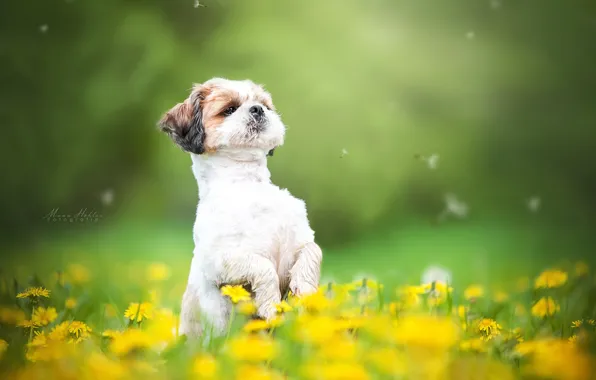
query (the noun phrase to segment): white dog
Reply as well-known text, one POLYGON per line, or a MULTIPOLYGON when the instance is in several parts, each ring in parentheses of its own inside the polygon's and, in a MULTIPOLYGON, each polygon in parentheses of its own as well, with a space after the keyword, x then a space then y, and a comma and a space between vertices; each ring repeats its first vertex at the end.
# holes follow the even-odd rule
POLYGON ((191 154, 193 172, 199 186, 199 200, 193 232, 195 247, 187 287, 182 300, 180 333, 190 337, 221 335, 226 329, 232 305, 228 299, 220 294, 220 286, 227 284, 249 285, 253 293, 258 316, 269 320, 276 315, 276 306, 288 289, 298 296, 317 291, 319 282, 322 252, 314 240, 314 233, 310 227, 304 202, 294 197, 287 191, 272 184, 267 166, 267 155, 284 142, 285 127, 274 108, 270 94, 251 81, 237 81, 215 78, 200 85, 195 85, 188 99, 168 111, 158 125, 185 151, 191 154))

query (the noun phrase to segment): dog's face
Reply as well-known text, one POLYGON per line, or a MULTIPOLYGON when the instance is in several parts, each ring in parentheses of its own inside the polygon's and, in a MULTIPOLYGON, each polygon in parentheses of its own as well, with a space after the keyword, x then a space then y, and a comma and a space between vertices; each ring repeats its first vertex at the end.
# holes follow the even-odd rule
POLYGON ((257 148, 270 153, 275 148, 283 143, 285 127, 279 116, 275 111, 270 94, 260 86, 248 80, 242 81, 235 81, 219 78, 215 78, 199 85, 195 85, 189 97, 182 103, 178 104, 165 114, 158 124, 161 130, 169 134, 173 141, 185 151, 196 154, 211 153, 223 148, 257 148))

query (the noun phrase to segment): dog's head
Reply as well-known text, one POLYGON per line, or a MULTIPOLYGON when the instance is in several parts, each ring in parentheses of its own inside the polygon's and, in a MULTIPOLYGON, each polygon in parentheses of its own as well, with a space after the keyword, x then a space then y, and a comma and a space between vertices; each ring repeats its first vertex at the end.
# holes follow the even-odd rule
POLYGON ((242 81, 236 81, 219 78, 214 78, 202 84, 195 85, 188 98, 183 102, 176 105, 163 116, 159 123, 160 129, 168 134, 177 145, 187 152, 196 154, 211 153, 223 148, 258 148, 271 155, 274 148, 283 144, 285 127, 275 110, 270 94, 260 86, 248 80, 242 81))

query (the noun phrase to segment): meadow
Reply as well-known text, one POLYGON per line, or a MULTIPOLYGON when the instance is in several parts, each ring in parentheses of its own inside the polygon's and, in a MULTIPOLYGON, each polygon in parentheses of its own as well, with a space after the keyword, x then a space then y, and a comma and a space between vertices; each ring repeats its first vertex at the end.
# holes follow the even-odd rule
MULTIPOLYGON (((441 261, 454 269, 452 284, 440 272, 421 281, 420 264, 432 258, 423 256, 427 249, 408 244, 414 254, 400 259, 381 253, 392 250, 387 239, 384 246, 363 243, 327 252, 320 291, 304 298, 290 297, 278 305, 279 317, 269 322, 256 319, 250 297, 242 287, 221 288, 235 305, 229 330, 224 336, 205 342, 190 341, 177 335, 179 303, 186 281, 190 245, 184 230, 142 240, 126 248, 122 241, 131 242, 132 226, 123 232, 121 226, 98 236, 120 248, 110 253, 110 244, 84 236, 72 241, 70 249, 62 240, 53 244, 65 252, 59 261, 50 244, 27 257, 26 267, 22 258, 13 260, 12 271, 3 271, 0 292, 0 372, 3 379, 130 379, 134 378, 177 379, 555 379, 593 379, 593 339, 596 328, 595 279, 586 261, 560 260, 555 265, 537 270, 526 264, 511 268, 512 259, 503 261, 503 266, 490 266, 494 259, 484 263, 486 272, 476 278, 468 256, 455 253, 469 236, 454 227, 427 232, 435 244, 452 245, 452 259, 441 261), (374 260, 367 260, 366 252, 380 252, 374 260), (382 271, 390 262, 398 268, 382 271), (368 261, 375 263, 373 267, 361 264, 368 261), (122 253, 143 251, 145 255, 122 253)), ((423 230, 413 241, 425 240, 423 230)))

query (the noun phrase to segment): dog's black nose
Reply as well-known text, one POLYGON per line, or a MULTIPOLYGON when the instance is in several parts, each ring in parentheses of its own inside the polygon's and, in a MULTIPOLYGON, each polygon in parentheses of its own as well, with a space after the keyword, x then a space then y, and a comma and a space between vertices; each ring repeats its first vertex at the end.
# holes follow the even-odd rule
POLYGON ((264 115, 264 111, 261 105, 255 105, 251 107, 250 107, 249 111, 252 116, 256 118, 260 118, 264 115))

